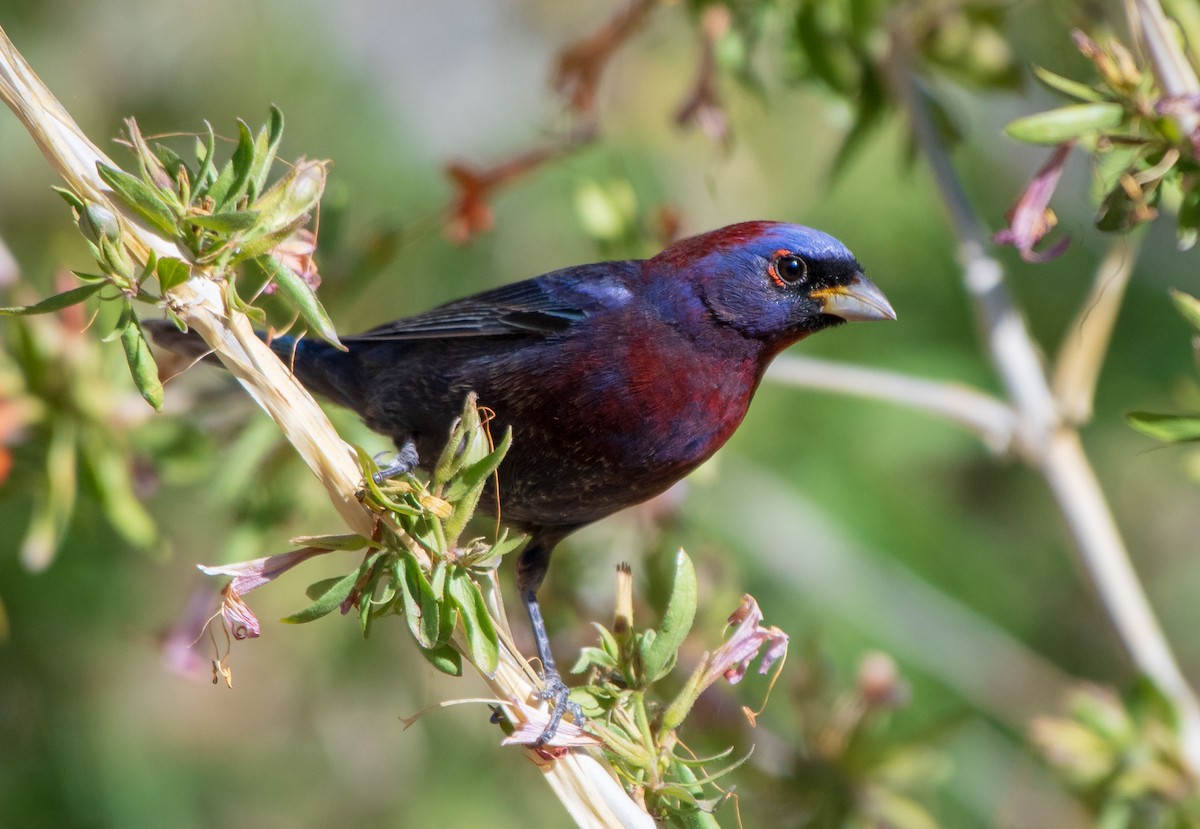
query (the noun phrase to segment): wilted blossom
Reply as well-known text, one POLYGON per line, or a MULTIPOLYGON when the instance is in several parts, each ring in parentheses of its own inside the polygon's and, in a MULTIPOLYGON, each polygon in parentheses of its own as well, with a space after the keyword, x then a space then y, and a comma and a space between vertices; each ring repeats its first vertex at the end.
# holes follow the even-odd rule
POLYGON ((248 638, 257 638, 260 634, 260 627, 257 618, 231 583, 221 590, 222 602, 220 614, 227 628, 234 639, 240 640, 248 638))
MULTIPOLYGON (((550 721, 551 713, 543 708, 537 708, 517 702, 514 706, 517 721, 514 732, 502 741, 502 745, 533 745, 541 737, 550 721)), ((578 724, 563 719, 550 740, 538 747, 540 750, 549 749, 564 749, 574 747, 595 747, 601 744, 599 739, 583 730, 578 724)))
POLYGON ((740 682, 752 662, 766 646, 760 662, 759 673, 766 675, 772 666, 787 652, 788 636, 778 626, 765 627, 761 624, 763 615, 755 599, 746 593, 739 606, 728 619, 730 625, 736 626, 732 635, 720 648, 709 657, 702 687, 710 685, 722 676, 732 684, 740 682))
POLYGON ((311 557, 328 553, 329 550, 312 547, 306 547, 290 552, 231 564, 212 567, 197 564, 199 570, 208 575, 228 575, 234 578, 221 592, 222 602, 220 613, 231 635, 236 639, 255 638, 259 636, 259 622, 242 598, 243 595, 271 581, 311 557))
MULTIPOLYGON (((273 249, 271 253, 305 282, 314 292, 321 284, 322 280, 313 258, 316 248, 316 235, 312 230, 300 227, 273 249)), ((273 293, 276 286, 272 283, 265 288, 264 293, 273 293)))
POLYGON ((1069 244, 1069 238, 1064 237, 1047 251, 1035 252, 1034 247, 1057 225, 1057 218, 1048 206, 1062 173, 1067 157, 1075 141, 1069 141, 1061 144, 1055 149, 1050 158, 1037 172, 1007 215, 1009 226, 995 233, 992 240, 997 244, 1010 244, 1017 248, 1023 260, 1030 262, 1045 262, 1062 254, 1069 244))

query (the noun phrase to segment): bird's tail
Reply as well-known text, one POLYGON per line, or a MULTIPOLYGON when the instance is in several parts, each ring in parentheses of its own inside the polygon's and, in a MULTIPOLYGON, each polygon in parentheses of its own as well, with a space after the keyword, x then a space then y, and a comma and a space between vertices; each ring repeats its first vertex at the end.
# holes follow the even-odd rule
MULTIPOLYGON (((323 341, 285 336, 274 337, 268 344, 308 390, 341 405, 354 409, 359 407, 362 386, 358 362, 353 352, 342 351, 323 341)), ((201 337, 194 332, 182 332, 168 320, 147 320, 142 322, 143 327, 157 346, 189 359, 220 365, 219 361, 201 337)), ((266 340, 265 334, 258 332, 260 338, 266 340)))

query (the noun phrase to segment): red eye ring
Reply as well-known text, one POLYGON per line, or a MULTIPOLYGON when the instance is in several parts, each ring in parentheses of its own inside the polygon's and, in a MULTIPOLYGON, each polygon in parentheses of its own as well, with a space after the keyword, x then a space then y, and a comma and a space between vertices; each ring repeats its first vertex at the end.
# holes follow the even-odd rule
POLYGON ((784 288, 802 281, 806 278, 808 268, 804 259, 785 249, 776 251, 772 260, 768 267, 768 274, 779 287, 784 288))

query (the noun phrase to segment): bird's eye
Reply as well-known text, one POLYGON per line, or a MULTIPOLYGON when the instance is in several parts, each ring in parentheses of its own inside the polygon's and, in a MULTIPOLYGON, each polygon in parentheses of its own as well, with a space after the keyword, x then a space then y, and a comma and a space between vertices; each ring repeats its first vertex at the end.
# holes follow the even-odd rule
POLYGON ((794 255, 788 254, 782 254, 772 264, 772 274, 779 282, 790 285, 803 280, 807 274, 807 266, 804 260, 794 255))

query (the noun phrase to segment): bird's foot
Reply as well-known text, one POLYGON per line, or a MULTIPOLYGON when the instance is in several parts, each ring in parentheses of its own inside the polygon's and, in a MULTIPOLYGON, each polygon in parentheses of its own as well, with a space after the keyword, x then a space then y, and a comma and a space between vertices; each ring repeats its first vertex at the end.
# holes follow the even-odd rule
POLYGON ((580 706, 568 698, 570 690, 556 670, 551 669, 545 677, 545 687, 539 694, 541 698, 552 702, 553 706, 550 719, 543 731, 534 742, 534 747, 540 747, 549 743, 554 737, 565 714, 570 713, 577 724, 583 724, 584 716, 580 706))
POLYGON ((380 469, 371 476, 375 484, 381 484, 388 480, 407 474, 418 466, 419 460, 414 443, 410 441, 404 444, 399 451, 395 453, 383 452, 375 455, 373 459, 380 469))

